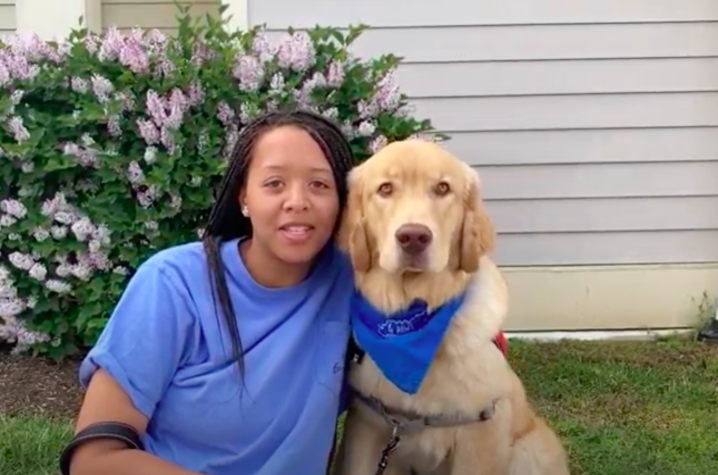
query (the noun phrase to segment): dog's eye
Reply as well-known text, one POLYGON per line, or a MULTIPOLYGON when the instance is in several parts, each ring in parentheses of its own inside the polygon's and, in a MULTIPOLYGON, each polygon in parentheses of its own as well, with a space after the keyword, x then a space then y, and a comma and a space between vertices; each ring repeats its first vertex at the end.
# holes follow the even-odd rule
POLYGON ((444 196, 448 194, 451 190, 450 186, 448 183, 444 182, 439 182, 435 187, 435 193, 440 196, 444 196))
POLYGON ((391 183, 384 183, 378 188, 378 192, 381 196, 385 197, 387 197, 392 194, 393 188, 391 184, 391 183))

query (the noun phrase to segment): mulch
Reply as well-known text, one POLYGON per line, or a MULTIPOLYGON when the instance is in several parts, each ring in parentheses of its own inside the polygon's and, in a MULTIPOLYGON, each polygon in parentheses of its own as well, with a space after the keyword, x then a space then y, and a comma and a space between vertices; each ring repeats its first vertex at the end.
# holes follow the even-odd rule
POLYGON ((78 371, 79 361, 66 361, 57 363, 46 358, 11 354, 8 348, 0 345, 0 415, 31 415, 66 421, 74 419, 80 406, 82 398, 82 389, 78 380, 78 371))

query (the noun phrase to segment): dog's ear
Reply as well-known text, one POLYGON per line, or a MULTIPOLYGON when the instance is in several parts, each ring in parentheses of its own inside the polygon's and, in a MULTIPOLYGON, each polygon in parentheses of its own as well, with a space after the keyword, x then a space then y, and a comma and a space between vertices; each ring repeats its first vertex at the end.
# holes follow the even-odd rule
POLYGON ((340 248, 349 254, 354 269, 359 272, 367 272, 371 267, 371 253, 367 237, 365 222, 362 210, 363 206, 363 191, 362 170, 360 165, 351 171, 348 178, 348 199, 337 234, 336 240, 340 248))
POLYGON ((467 186, 465 190, 463 203, 464 213, 462 225, 460 231, 456 254, 456 268, 468 273, 476 272, 479 267, 479 262, 482 256, 493 251, 495 246, 495 232, 492 220, 485 211, 480 193, 480 182, 478 173, 467 164, 467 186))

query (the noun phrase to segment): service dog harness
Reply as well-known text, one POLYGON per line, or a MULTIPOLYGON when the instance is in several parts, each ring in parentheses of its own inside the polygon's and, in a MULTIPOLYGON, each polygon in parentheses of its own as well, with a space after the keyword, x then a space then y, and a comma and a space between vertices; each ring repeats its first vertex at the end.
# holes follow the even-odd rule
MULTIPOLYGON (((492 418, 495 413, 495 407, 498 400, 493 400, 490 405, 475 415, 459 414, 437 414, 423 415, 402 410, 388 407, 375 397, 365 395, 350 386, 351 395, 379 414, 392 429, 391 437, 383 449, 374 475, 382 475, 386 469, 391 454, 400 444, 405 435, 418 432, 426 428, 435 427, 448 427, 486 421, 492 418)), ((349 345, 349 364, 360 365, 365 353, 352 338, 349 345)), ((500 332, 494 340, 494 344, 506 357, 507 347, 504 335, 500 332)))

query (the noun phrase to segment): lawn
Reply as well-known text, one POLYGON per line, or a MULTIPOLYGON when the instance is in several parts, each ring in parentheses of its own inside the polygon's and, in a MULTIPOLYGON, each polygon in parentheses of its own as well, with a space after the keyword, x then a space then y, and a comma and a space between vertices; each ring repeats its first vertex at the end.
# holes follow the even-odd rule
MULTIPOLYGON (((602 343, 573 342, 543 343, 511 342, 510 358, 541 414, 546 416, 565 442, 570 455, 573 475, 705 475, 718 473, 718 348, 687 341, 669 340, 660 342, 602 343)), ((30 415, 0 416, 0 475, 57 475, 57 455, 70 434, 70 422, 52 421, 30 415)))

